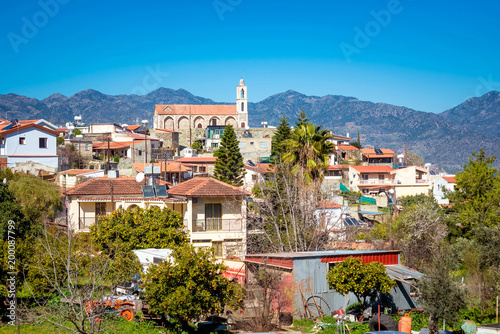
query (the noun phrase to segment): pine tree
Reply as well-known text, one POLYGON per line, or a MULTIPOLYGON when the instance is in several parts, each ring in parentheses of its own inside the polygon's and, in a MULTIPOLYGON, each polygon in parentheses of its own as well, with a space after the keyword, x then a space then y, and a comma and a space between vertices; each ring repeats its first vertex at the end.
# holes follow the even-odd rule
POLYGON ((296 127, 300 127, 302 125, 309 123, 309 118, 307 118, 307 114, 305 112, 303 108, 301 112, 299 115, 298 115, 296 123, 295 122, 296 127))
POLYGON ((238 187, 243 185, 244 168, 243 167, 243 158, 241 154, 234 130, 231 125, 226 125, 223 136, 222 135, 218 156, 215 162, 214 174, 213 177, 224 182, 238 187))
POLYGON ((271 155, 274 156, 280 156, 284 151, 283 145, 283 141, 289 139, 291 135, 291 131, 290 126, 288 120, 284 114, 280 121, 280 123, 272 139, 272 146, 271 155))

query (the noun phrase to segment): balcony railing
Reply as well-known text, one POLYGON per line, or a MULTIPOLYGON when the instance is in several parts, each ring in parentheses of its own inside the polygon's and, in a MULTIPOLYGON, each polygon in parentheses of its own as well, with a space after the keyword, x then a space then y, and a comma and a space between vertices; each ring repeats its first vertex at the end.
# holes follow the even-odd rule
POLYGON ((243 224, 242 219, 229 219, 211 218, 207 218, 204 220, 192 220, 193 227, 192 231, 195 232, 215 231, 232 232, 239 232, 243 231, 243 224))
POLYGON ((359 184, 376 184, 374 185, 381 184, 396 184, 396 182, 395 180, 383 179, 385 180, 375 179, 370 179, 368 180, 361 180, 360 179, 359 184))

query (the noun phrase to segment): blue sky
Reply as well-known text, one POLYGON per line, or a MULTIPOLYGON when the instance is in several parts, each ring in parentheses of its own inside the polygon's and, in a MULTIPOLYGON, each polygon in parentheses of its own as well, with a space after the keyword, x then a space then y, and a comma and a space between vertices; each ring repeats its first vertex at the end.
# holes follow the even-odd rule
POLYGON ((193 94, 229 103, 235 99, 235 86, 242 76, 248 85, 250 101, 257 102, 271 95, 291 89, 310 95, 348 95, 364 100, 390 103, 424 111, 440 112, 459 104, 468 98, 482 95, 491 90, 500 90, 500 14, 500 2, 490 0, 441 2, 412 0, 368 1, 327 0, 307 1, 213 0, 158 1, 23 0, 19 1, 3 1, 0 6, 0 94, 15 93, 41 99, 58 92, 68 96, 90 87, 107 94, 144 94, 161 86, 175 89, 184 88, 193 94))

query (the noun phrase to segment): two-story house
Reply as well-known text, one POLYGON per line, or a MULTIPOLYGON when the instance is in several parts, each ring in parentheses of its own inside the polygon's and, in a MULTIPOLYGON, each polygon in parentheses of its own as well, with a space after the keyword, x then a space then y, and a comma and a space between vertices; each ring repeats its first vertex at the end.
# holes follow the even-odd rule
POLYGON ((214 246, 216 256, 227 258, 235 257, 240 259, 246 252, 246 221, 247 213, 246 198, 248 193, 240 188, 225 183, 210 177, 197 177, 179 184, 169 189, 169 197, 181 199, 188 202, 183 213, 185 224, 190 232, 190 239, 195 246, 206 247, 214 246))
POLYGON ((57 172, 58 166, 57 144, 56 139, 59 134, 55 125, 43 119, 35 120, 8 121, 0 118, 0 162, 7 167, 13 167, 18 163, 22 163, 30 161, 46 166, 47 171, 52 172, 57 172))

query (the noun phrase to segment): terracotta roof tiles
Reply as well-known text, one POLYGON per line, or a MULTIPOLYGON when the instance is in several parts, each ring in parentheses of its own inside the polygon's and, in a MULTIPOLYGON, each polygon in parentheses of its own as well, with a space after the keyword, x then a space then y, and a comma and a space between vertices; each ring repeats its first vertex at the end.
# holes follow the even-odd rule
POLYGON ((237 115, 236 105, 198 105, 176 104, 171 105, 155 105, 155 112, 159 115, 219 115, 237 115))
POLYGON ((210 177, 197 177, 181 183, 169 189, 169 195, 189 197, 240 197, 248 194, 242 189, 225 183, 210 177))
POLYGON ((135 178, 123 176, 116 178, 109 178, 105 176, 91 179, 74 187, 67 191, 67 195, 111 195, 111 183, 113 186, 113 195, 117 196, 124 195, 133 195, 142 197, 142 184, 136 182, 135 178))

